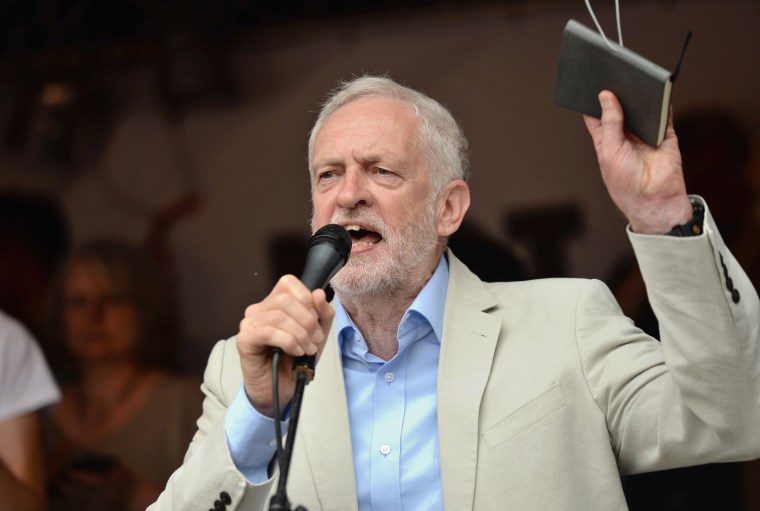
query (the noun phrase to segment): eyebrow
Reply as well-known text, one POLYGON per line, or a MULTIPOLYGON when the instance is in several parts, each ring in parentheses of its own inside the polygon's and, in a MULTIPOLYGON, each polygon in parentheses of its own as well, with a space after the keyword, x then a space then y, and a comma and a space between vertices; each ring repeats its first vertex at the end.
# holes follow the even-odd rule
MULTIPOLYGON (((391 170, 400 170, 408 167, 409 165, 406 161, 389 152, 370 152, 370 153, 359 155, 361 164, 364 165, 382 162, 391 170)), ((344 158, 337 156, 325 156, 323 159, 315 160, 310 170, 315 172, 324 167, 338 167, 343 168, 346 166, 344 158)))
POLYGON ((317 169, 315 168, 326 166, 343 166, 343 159, 339 158, 328 158, 323 160, 315 161, 311 166, 313 171, 317 169))
POLYGON ((389 155, 382 156, 376 153, 372 153, 362 158, 362 161, 366 163, 376 163, 382 161, 386 161, 392 166, 398 166, 398 161, 393 158, 389 155))
MULTIPOLYGON (((361 164, 376 163, 383 161, 387 163, 390 167, 395 169, 403 167, 402 161, 389 154, 383 155, 379 153, 370 153, 361 157, 361 164)), ((311 170, 315 171, 319 168, 330 166, 344 167, 345 165, 344 159, 340 157, 327 157, 321 160, 317 160, 311 165, 311 170)))

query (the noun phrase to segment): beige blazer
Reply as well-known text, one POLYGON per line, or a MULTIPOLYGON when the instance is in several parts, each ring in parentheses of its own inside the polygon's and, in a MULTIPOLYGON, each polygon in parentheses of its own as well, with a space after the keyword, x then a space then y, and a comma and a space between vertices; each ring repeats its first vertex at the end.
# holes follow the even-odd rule
MULTIPOLYGON (((450 274, 438 379, 438 414, 440 458, 444 502, 447 510, 607 510, 627 509, 618 475, 716 461, 751 459, 760 455, 760 302, 754 289, 721 240, 707 211, 704 236, 690 238, 630 235, 655 311, 660 319, 662 343, 646 336, 622 314, 608 289, 597 280, 557 279, 491 284, 482 282, 449 252, 450 274)), ((334 331, 304 397, 288 487, 291 503, 304 505, 310 510, 356 510, 357 503, 344 382, 334 331)), ((153 510, 209 510, 224 491, 231 501, 227 509, 267 509, 275 478, 259 486, 248 483, 231 461, 223 426, 225 410, 242 384, 239 360, 234 338, 216 344, 209 360, 202 389, 206 395, 203 415, 182 467, 174 474, 153 510)))

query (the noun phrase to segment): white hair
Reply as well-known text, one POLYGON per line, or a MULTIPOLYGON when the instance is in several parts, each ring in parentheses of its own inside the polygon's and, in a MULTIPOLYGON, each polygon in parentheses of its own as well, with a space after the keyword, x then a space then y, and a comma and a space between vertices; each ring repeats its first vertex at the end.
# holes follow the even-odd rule
POLYGON ((447 184, 457 179, 469 180, 469 165, 468 144, 461 128, 449 111, 438 102, 416 90, 403 86, 384 76, 373 76, 365 75, 339 84, 328 96, 320 111, 309 137, 309 165, 311 165, 316 135, 331 114, 343 106, 364 97, 377 96, 397 99, 408 105, 418 120, 418 145, 429 168, 434 196, 438 195, 447 184))

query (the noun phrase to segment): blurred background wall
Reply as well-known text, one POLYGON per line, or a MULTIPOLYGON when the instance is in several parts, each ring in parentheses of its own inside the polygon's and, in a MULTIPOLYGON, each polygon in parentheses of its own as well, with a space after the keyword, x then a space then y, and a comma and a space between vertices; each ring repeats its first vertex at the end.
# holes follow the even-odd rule
MULTIPOLYGON (((0 14, 6 38, 0 57, 0 188, 47 192, 62 201, 75 241, 103 234, 135 240, 155 239, 179 279, 189 357, 201 365, 213 341, 234 334, 245 306, 265 296, 289 255, 286 241, 273 258, 273 240, 307 239, 310 212, 305 140, 319 104, 339 79, 365 73, 384 73, 432 96, 449 107, 470 138, 473 171, 471 220, 486 233, 510 247, 534 276, 553 272, 536 266, 537 256, 513 221, 546 210, 560 240, 557 274, 605 278, 614 262, 629 251, 622 218, 615 210, 600 181, 592 147, 580 116, 552 105, 551 96, 561 33, 569 17, 592 25, 582 0, 534 0, 459 2, 280 2, 276 6, 225 2, 198 3, 134 1, 68 1, 13 2, 0 14)), ((737 114, 750 129, 756 146, 760 131, 760 73, 757 62, 760 45, 760 3, 755 0, 621 1, 624 38, 627 47, 672 70, 688 29, 695 32, 672 98, 676 113, 698 106, 716 105, 737 114)), ((608 36, 614 37, 614 2, 592 2, 608 36)))

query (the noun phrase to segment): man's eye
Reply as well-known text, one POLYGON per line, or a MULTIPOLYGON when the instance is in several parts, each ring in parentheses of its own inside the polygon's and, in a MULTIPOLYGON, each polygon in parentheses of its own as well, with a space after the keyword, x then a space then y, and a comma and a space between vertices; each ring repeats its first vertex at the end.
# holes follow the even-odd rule
POLYGON ((383 168, 379 167, 377 167, 376 170, 378 174, 383 175, 392 175, 393 173, 393 172, 383 168))
POLYGON ((333 171, 325 171, 320 174, 319 177, 320 180, 333 178, 335 174, 333 171))

